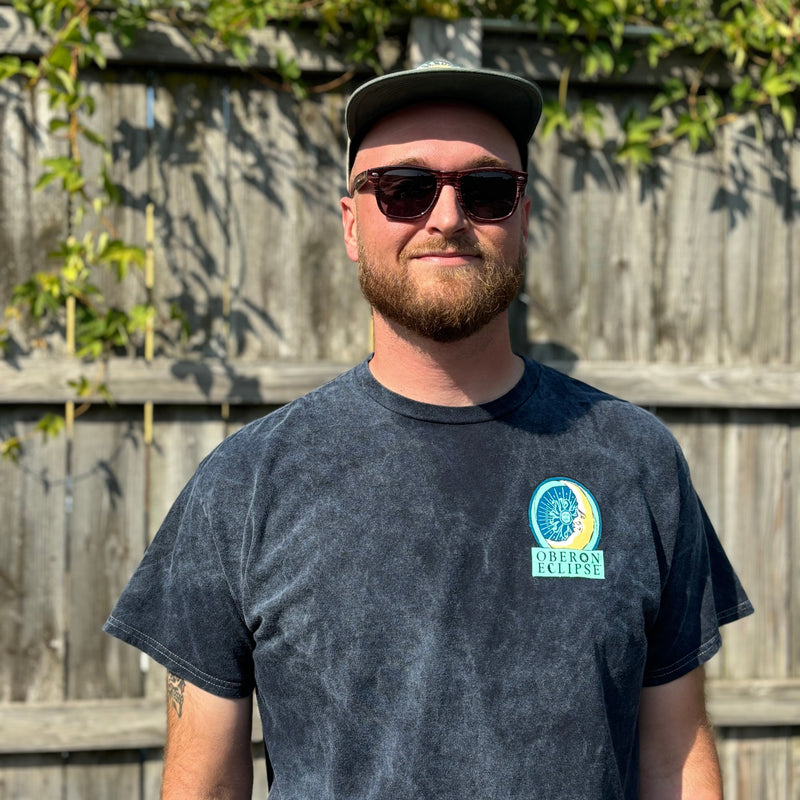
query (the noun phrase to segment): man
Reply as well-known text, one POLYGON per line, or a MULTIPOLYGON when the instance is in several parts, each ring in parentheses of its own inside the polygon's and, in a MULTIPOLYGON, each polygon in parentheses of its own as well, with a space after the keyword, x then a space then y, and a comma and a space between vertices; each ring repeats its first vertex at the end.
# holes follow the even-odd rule
POLYGON ((354 800, 364 798, 603 800, 626 798, 711 800, 722 796, 719 768, 704 703, 702 666, 720 647, 718 626, 752 612, 691 484, 687 467, 673 437, 648 413, 512 353, 506 311, 523 280, 530 200, 524 194, 528 142, 542 110, 538 88, 512 75, 462 69, 440 62, 370 81, 353 95, 347 108, 350 195, 341 200, 345 245, 374 313, 374 355, 348 373, 234 434, 206 459, 174 505, 105 628, 140 648, 168 667, 168 728, 163 790, 164 798, 249 798, 251 696, 255 690, 274 776, 272 800, 354 800))

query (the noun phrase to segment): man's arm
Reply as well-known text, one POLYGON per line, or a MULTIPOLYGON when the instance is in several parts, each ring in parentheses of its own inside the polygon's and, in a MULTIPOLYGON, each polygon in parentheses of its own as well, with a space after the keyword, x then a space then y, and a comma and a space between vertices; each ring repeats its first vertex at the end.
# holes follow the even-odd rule
POLYGON ((658 686, 644 688, 642 692, 639 719, 640 733, 640 788, 639 795, 642 800, 722 800, 722 781, 714 737, 706 714, 704 688, 704 670, 700 667, 674 681, 658 686))
POLYGON ((253 769, 250 745, 252 722, 252 697, 241 699, 220 698, 201 689, 168 672, 167 677, 167 734, 161 800, 250 800, 252 791, 253 769))

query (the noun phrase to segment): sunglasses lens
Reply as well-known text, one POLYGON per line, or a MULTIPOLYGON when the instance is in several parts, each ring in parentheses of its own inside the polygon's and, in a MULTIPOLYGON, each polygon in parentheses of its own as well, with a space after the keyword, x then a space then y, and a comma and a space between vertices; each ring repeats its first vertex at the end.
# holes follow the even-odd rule
POLYGON ((508 217, 515 209, 517 197, 517 182, 513 176, 505 173, 489 171, 483 171, 465 175, 461 178, 461 198, 466 212, 476 219, 485 220, 498 220, 508 217))
POLYGON ((407 219, 421 216, 429 209, 436 194, 437 184, 435 175, 415 169, 398 168, 387 171, 381 175, 376 188, 376 195, 381 211, 388 216, 407 219))

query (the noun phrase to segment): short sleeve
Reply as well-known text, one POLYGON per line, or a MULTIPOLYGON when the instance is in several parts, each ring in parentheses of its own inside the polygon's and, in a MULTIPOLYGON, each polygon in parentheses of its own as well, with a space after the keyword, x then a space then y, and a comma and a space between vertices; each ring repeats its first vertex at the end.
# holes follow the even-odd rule
POLYGON ((659 685, 676 679, 705 663, 718 651, 721 645, 720 626, 753 613, 753 608, 722 546, 711 522, 691 483, 683 456, 678 453, 679 476, 677 523, 671 548, 661 548, 662 566, 662 589, 658 613, 648 633, 648 652, 643 682, 645 686, 659 685))
POLYGON ((252 640, 235 597, 236 592, 220 553, 220 548, 205 505, 213 500, 213 494, 200 488, 201 482, 197 473, 175 502, 104 626, 106 632, 140 649, 175 674, 215 695, 233 698, 249 696, 253 689, 252 640))

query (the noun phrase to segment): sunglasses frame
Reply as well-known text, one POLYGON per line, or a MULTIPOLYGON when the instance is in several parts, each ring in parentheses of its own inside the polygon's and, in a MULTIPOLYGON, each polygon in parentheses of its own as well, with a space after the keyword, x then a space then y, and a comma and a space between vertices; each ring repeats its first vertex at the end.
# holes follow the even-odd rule
POLYGON ((499 167, 485 166, 456 171, 440 171, 422 167, 398 165, 367 169, 354 177, 351 195, 369 185, 373 187, 379 210, 389 219, 401 221, 409 221, 419 219, 430 213, 437 203, 443 186, 450 185, 454 187, 459 204, 465 215, 474 222, 483 223, 501 222, 511 217, 517 209, 527 183, 528 177, 527 173, 499 167), (500 173, 510 175, 515 179, 516 194, 510 211, 502 216, 488 218, 475 215, 466 208, 462 197, 461 182, 463 177, 482 173, 500 173), (436 177, 436 188, 430 203, 422 212, 407 216, 390 215, 386 210, 386 200, 380 188, 380 180, 384 174, 394 170, 409 170, 436 177))

